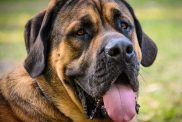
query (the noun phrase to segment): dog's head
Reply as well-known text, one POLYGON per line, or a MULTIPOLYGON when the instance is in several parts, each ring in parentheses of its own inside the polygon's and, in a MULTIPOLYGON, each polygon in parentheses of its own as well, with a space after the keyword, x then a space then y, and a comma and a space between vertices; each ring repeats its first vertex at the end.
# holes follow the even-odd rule
POLYGON ((104 104, 106 110, 110 118, 116 121, 127 120, 131 119, 135 112, 135 102, 135 97, 134 92, 138 92, 139 83, 137 77, 141 63, 144 66, 150 66, 155 60, 157 53, 157 48, 155 44, 142 30, 140 24, 135 15, 130 5, 123 0, 52 0, 46 10, 36 16, 27 23, 25 33, 25 41, 28 54, 24 66, 28 73, 34 78, 41 75, 48 75, 56 77, 65 85, 69 85, 73 88, 80 100, 87 115, 91 117, 103 117, 105 112, 102 105, 104 104), (118 114, 122 116, 117 117, 118 114))

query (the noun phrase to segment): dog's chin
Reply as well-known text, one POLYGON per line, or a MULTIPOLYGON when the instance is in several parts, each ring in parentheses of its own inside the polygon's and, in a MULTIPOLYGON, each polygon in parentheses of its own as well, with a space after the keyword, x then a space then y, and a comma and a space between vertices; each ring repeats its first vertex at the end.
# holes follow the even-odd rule
POLYGON ((138 88, 138 81, 135 75, 131 75, 131 74, 122 73, 118 76, 120 77, 115 78, 110 84, 106 82, 107 86, 102 88, 104 89, 99 89, 100 91, 100 95, 96 97, 89 94, 89 91, 85 91, 79 84, 75 83, 75 87, 76 91, 77 94, 80 99, 84 109, 86 116, 91 119, 94 118, 108 118, 108 117, 114 121, 128 121, 132 119, 135 115, 137 111, 136 92, 137 94, 138 88))

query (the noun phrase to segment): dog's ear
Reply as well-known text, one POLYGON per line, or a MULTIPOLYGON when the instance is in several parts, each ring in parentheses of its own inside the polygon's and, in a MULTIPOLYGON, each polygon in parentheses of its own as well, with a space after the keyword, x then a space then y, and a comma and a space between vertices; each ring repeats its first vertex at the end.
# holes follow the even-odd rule
POLYGON ((152 39, 143 32, 142 35, 141 49, 142 53, 142 59, 141 64, 146 67, 147 67, 153 64, 153 63, 156 58, 158 50, 156 45, 152 39))
POLYGON ((47 54, 47 47, 49 39, 51 29, 53 21, 53 9, 56 4, 56 0, 52 0, 52 2, 50 2, 48 8, 44 11, 40 13, 36 16, 29 20, 25 27, 25 31, 24 35, 25 39, 25 44, 27 52, 27 57, 24 63, 24 66, 27 71, 30 75, 30 76, 34 78, 40 75, 44 70, 46 64, 47 54))
POLYGON ((138 39, 139 43, 141 48, 142 56, 141 64, 146 67, 150 66, 151 65, 152 65, 155 60, 157 55, 158 49, 154 41, 148 36, 143 32, 140 24, 136 17, 134 16, 135 25, 138 39))
POLYGON ((28 53, 30 52, 30 48, 32 48, 34 43, 35 43, 37 37, 39 33, 42 23, 43 19, 45 15, 45 11, 42 12, 38 14, 38 15, 33 18, 29 20, 25 26, 24 36, 25 44, 27 52, 28 53))

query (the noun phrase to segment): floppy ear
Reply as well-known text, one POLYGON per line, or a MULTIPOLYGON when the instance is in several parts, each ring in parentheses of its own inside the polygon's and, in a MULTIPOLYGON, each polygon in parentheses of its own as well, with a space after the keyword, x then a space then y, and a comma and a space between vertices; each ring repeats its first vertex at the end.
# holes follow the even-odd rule
POLYGON ((53 9, 56 4, 56 2, 55 0, 51 0, 54 2, 51 2, 46 10, 40 13, 36 16, 29 20, 25 27, 25 33, 24 35, 25 39, 25 43, 26 49, 28 54, 26 60, 25 58, 24 66, 27 71, 30 75, 30 76, 34 78, 40 75, 44 70, 46 64, 47 54, 47 48, 49 37, 50 32, 53 21, 52 16, 53 18, 53 9))
POLYGON ((24 36, 25 44, 27 52, 28 53, 30 52, 30 48, 34 46, 33 45, 35 42, 40 30, 41 26, 45 13, 45 11, 44 11, 40 13, 36 16, 30 20, 29 20, 25 26, 24 36))
POLYGON ((156 58, 158 50, 156 45, 152 39, 143 32, 139 22, 136 17, 134 17, 135 25, 138 39, 141 49, 142 55, 142 59, 141 64, 146 67, 150 66, 151 65, 152 65, 156 58))
POLYGON ((158 50, 156 45, 152 39, 143 32, 142 35, 143 38, 141 44, 142 58, 141 64, 146 67, 147 67, 153 64, 153 63, 156 58, 158 50))

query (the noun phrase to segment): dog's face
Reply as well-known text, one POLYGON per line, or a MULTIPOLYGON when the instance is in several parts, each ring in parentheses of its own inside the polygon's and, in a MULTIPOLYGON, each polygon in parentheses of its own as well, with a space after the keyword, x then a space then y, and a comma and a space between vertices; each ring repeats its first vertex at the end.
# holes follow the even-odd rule
MULTIPOLYGON (((42 74, 46 74, 47 70, 51 70, 52 75, 57 76, 64 84, 69 85, 75 90, 77 95, 80 99, 87 115, 91 117, 103 117, 105 112, 102 105, 104 104, 107 112, 114 121, 127 120, 126 118, 132 116, 133 108, 131 108, 125 118, 119 118, 115 117, 109 107, 117 107, 117 102, 126 102, 135 99, 132 92, 138 92, 139 83, 137 79, 140 65, 148 66, 152 64, 157 54, 157 49, 154 43, 147 35, 143 33, 139 23, 134 14, 132 9, 125 1, 119 0, 79 0, 57 1, 53 0, 50 4, 46 11, 41 13, 30 21, 27 25, 25 33, 25 37, 28 56, 25 62, 25 67, 32 77, 36 77, 42 74), (118 89, 118 93, 121 100, 115 97, 115 90, 118 89), (108 102, 108 97, 110 97, 116 105, 111 105, 114 103, 108 102), (127 94, 130 98, 126 98, 127 94)), ((121 114, 119 109, 115 108, 114 110, 124 116, 126 114, 121 114)), ((132 101, 129 105, 129 107, 133 105, 132 101)), ((124 107, 121 109, 127 113, 124 107)), ((123 105, 127 106, 127 103, 123 105)))

